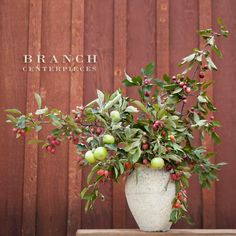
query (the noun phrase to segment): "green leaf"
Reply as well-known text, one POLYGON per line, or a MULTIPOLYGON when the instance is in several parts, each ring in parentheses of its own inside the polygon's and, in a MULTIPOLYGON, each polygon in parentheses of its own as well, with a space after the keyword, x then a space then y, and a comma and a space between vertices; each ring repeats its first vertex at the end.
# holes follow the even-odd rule
POLYGON ((141 150, 138 146, 138 148, 136 148, 136 150, 134 154, 130 155, 130 157, 132 161, 133 164, 137 162, 139 159, 141 155, 141 150))
POLYGON ((104 101, 104 94, 99 90, 97 90, 98 101, 98 105, 101 107, 104 101))
POLYGON ((44 142, 46 141, 37 139, 33 139, 29 141, 28 144, 37 144, 46 143, 44 142))
POLYGON ((163 75, 163 80, 167 83, 169 84, 170 82, 170 76, 169 76, 166 74, 163 75))
POLYGON ((198 101, 201 103, 207 103, 207 101, 204 97, 199 95, 198 97, 198 101))
POLYGON ((21 115, 22 114, 21 111, 20 111, 17 109, 6 109, 5 112, 12 113, 13 114, 17 114, 21 115))
POLYGON ((41 109, 42 103, 41 96, 37 93, 34 94, 38 107, 38 109, 41 109))
POLYGON ((48 112, 48 108, 46 106, 45 108, 36 110, 35 114, 37 115, 41 115, 44 114, 48 112))
POLYGON ((146 108, 143 104, 144 103, 139 102, 141 101, 135 100, 131 102, 134 104, 144 112, 147 113, 147 109, 146 108))
POLYGON ((206 61, 208 62, 208 66, 210 70, 214 69, 212 70, 217 70, 217 67, 216 66, 210 57, 206 57, 206 61))
POLYGON ((114 99, 110 101, 106 104, 104 109, 107 110, 114 106, 117 102, 118 103, 121 98, 121 94, 118 94, 114 99))
POLYGON ((128 106, 125 111, 126 112, 133 113, 134 111, 134 113, 138 112, 138 109, 132 106, 128 106))
POLYGON ((145 68, 143 72, 145 73, 143 74, 150 76, 154 73, 155 65, 154 63, 149 63, 151 64, 148 64, 145 68))
POLYGON ((43 128, 41 127, 43 126, 39 125, 35 127, 35 131, 38 132, 43 128))
POLYGON ((219 136, 216 132, 212 132, 211 135, 211 136, 215 143, 219 144, 221 141, 220 137, 219 136))
POLYGON ((8 114, 6 115, 9 120, 14 123, 17 123, 17 119, 12 115, 10 114, 8 114))

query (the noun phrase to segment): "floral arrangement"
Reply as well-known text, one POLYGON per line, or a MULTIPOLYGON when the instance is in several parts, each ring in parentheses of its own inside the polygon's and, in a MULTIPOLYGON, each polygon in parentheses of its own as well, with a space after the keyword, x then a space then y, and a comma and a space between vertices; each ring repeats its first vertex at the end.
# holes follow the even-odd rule
POLYGON ((207 93, 207 89, 213 83, 205 77, 206 71, 218 70, 211 57, 211 51, 221 58, 221 53, 216 44, 216 39, 222 36, 227 38, 228 32, 220 20, 220 31, 215 33, 212 29, 200 30, 199 34, 206 44, 202 49, 195 48, 191 54, 182 59, 180 66, 184 67, 183 72, 171 77, 165 73, 162 80, 154 78, 154 63, 149 64, 141 70, 141 75, 132 77, 126 74, 123 82, 126 87, 136 87, 140 97, 139 101, 122 95, 122 90, 117 90, 111 95, 97 90, 97 99, 84 106, 77 106, 72 115, 63 114, 60 110, 42 107, 41 97, 35 93, 38 108, 34 114, 30 113, 25 115, 16 109, 7 109, 7 121, 14 126, 13 130, 18 138, 33 130, 39 132, 45 123, 49 123, 54 127, 45 140, 32 140, 31 143, 42 143, 42 147, 49 153, 55 154, 57 148, 63 140, 70 140, 77 146, 78 162, 79 167, 91 166, 90 172, 87 178, 87 186, 81 191, 81 198, 86 200, 86 210, 91 209, 97 198, 105 199, 100 190, 100 184, 112 181, 118 182, 119 178, 135 170, 138 166, 143 165, 155 169, 164 169, 170 172, 170 181, 174 181, 176 185, 176 195, 173 201, 173 209, 169 220, 175 223, 182 218, 188 219, 187 212, 187 188, 189 184, 189 179, 193 173, 197 174, 202 187, 210 188, 212 181, 217 180, 216 172, 224 163, 213 164, 209 158, 214 155, 203 146, 196 146, 193 141, 196 129, 200 132, 202 141, 207 134, 217 143, 221 141, 215 130, 220 124, 211 114, 217 110, 207 93), (195 104, 190 107, 188 103, 195 104))

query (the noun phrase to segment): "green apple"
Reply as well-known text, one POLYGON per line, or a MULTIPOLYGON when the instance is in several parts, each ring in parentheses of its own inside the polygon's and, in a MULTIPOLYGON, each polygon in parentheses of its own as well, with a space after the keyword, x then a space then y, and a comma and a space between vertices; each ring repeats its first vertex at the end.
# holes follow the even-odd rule
POLYGON ((151 167, 154 169, 162 169, 163 168, 165 164, 163 159, 158 157, 159 158, 155 157, 157 158, 153 158, 151 161, 151 167))
POLYGON ((119 111, 115 110, 111 112, 110 115, 111 118, 113 122, 119 122, 121 119, 119 111))
POLYGON ((87 151, 85 154, 85 159, 91 164, 95 163, 96 160, 92 151, 90 150, 91 151, 87 151))
POLYGON ((108 153, 106 148, 104 147, 99 147, 95 149, 94 153, 94 157, 98 160, 102 161, 103 160, 107 157, 108 153))
POLYGON ((103 143, 106 144, 114 144, 115 140, 115 139, 112 135, 106 134, 103 136, 103 143))

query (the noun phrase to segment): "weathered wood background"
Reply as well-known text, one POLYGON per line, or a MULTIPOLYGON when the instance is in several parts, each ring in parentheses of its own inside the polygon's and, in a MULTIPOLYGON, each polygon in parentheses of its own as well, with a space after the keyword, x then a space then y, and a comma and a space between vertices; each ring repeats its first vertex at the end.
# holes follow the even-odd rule
MULTIPOLYGON (((219 111, 215 117, 222 121, 223 128, 219 131, 223 140, 221 144, 215 148, 211 142, 206 141, 209 148, 217 151, 217 161, 224 161, 228 163, 219 174, 220 180, 211 191, 202 191, 194 177, 189 192, 190 212, 196 224, 190 226, 182 222, 174 227, 179 228, 236 228, 236 192, 235 169, 236 138, 234 126, 236 122, 236 104, 235 100, 236 82, 235 78, 236 70, 236 1, 232 0, 96 0, 2 0, 0 7, 0 28, 1 32, 0 55, 0 70, 1 74, 0 85, 0 144, 0 235, 37 235, 41 236, 56 235, 74 235, 77 228, 135 228, 136 225, 127 207, 123 190, 123 182, 118 185, 108 184, 104 189, 107 201, 97 204, 93 213, 85 214, 83 209, 84 205, 79 198, 79 192, 85 180, 86 171, 76 171, 74 158, 74 149, 67 144, 63 145, 56 156, 48 155, 35 145, 31 146, 25 145, 32 136, 17 142, 10 128, 4 123, 5 117, 3 109, 11 107, 17 107, 24 111, 30 111, 35 108, 33 93, 40 92, 45 103, 52 107, 58 107, 67 113, 76 105, 88 102, 95 97, 96 88, 111 91, 120 87, 124 67, 131 74, 138 74, 140 67, 151 61, 155 61, 157 65, 157 76, 167 72, 174 74, 178 70, 176 66, 181 58, 201 43, 195 30, 205 27, 215 27, 217 18, 221 16, 231 32, 230 39, 218 44, 224 52, 224 60, 216 60, 219 67, 219 72, 208 77, 214 76, 215 84, 211 92, 219 111), (93 53, 98 55, 97 73, 24 73, 19 69, 22 65, 22 55, 26 53, 35 54, 62 54, 93 53)), ((125 93, 132 95, 133 91, 129 89, 125 93)), ((40 136, 46 135, 45 130, 40 136)))

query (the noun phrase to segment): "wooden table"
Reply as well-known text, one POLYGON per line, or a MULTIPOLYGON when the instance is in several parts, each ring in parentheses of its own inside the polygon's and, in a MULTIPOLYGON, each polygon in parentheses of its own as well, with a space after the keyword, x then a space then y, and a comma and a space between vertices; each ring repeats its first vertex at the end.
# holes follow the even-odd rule
POLYGON ((211 236, 215 235, 220 236, 236 236, 236 229, 174 229, 167 232, 144 232, 134 229, 92 229, 94 230, 86 229, 87 230, 83 229, 77 231, 76 236, 137 236, 149 236, 147 235, 154 236, 161 236, 159 235, 166 236, 183 236, 181 235, 188 236, 211 236))

